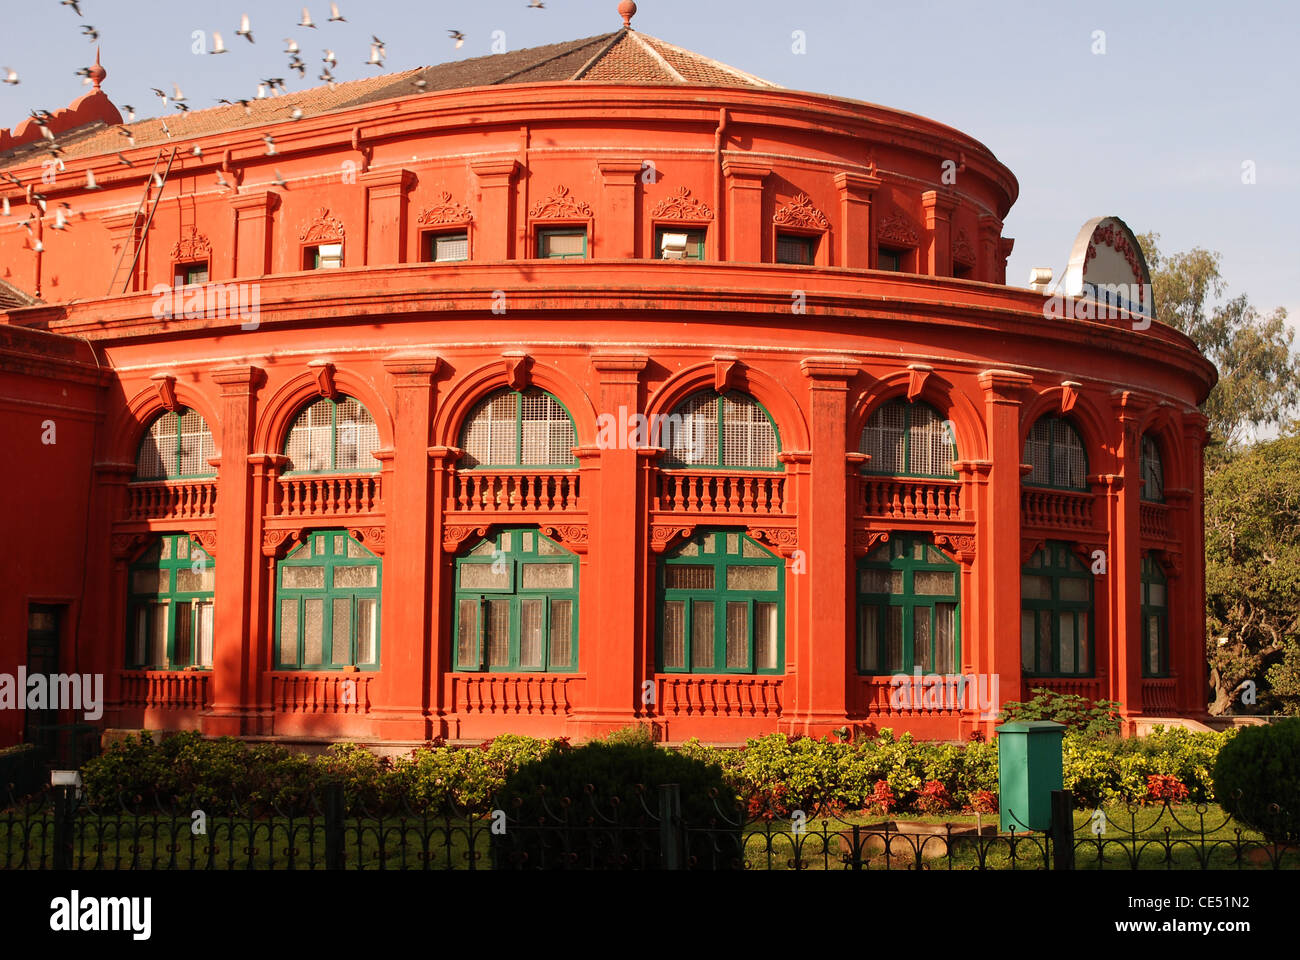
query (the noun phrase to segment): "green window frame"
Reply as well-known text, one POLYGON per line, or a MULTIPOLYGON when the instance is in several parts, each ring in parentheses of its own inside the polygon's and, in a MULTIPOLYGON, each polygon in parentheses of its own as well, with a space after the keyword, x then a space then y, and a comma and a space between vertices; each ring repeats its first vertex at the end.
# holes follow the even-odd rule
POLYGON ((447 231, 426 231, 422 237, 422 258, 425 262, 442 263, 465 262, 469 260, 469 235, 466 229, 447 231))
POLYGON ((1150 502, 1164 502, 1164 476, 1163 463, 1158 442, 1148 434, 1143 434, 1140 455, 1140 468, 1143 484, 1140 499, 1150 502))
POLYGON ((380 645, 382 561, 344 529, 328 529, 307 533, 302 544, 276 565, 275 662, 277 670, 339 670, 350 666, 366 672, 380 669, 380 645))
POLYGON ((573 450, 576 445, 576 428, 571 414, 567 407, 553 395, 537 388, 523 390, 498 390, 478 402, 468 415, 460 433, 461 469, 490 469, 532 467, 571 469, 578 465, 573 450))
POLYGON ((181 262, 174 265, 174 286, 180 287, 192 285, 205 284, 209 282, 209 260, 181 262))
POLYGON ((586 228, 577 227, 575 228, 539 228, 537 232, 537 257, 545 259, 585 259, 588 254, 588 234, 586 228), (582 247, 581 252, 557 252, 552 249, 552 240, 570 237, 580 236, 582 240, 582 247))
POLYGON ((859 674, 870 675, 910 674, 916 667, 926 674, 954 675, 959 671, 961 649, 960 565, 932 544, 930 536, 894 535, 874 548, 857 565, 858 627, 857 660, 859 674))
POLYGON ((462 672, 574 673, 578 663, 579 557, 534 528, 507 528, 485 539, 456 560, 453 594, 453 670, 462 672))
POLYGON ((141 441, 137 454, 136 472, 132 480, 139 482, 209 478, 217 474, 207 461, 215 455, 215 446, 210 426, 198 412, 189 408, 181 408, 176 411, 165 412, 153 420, 141 441))
POLYGON ((656 258, 665 259, 663 251, 663 242, 665 234, 685 234, 687 238, 686 254, 684 259, 705 260, 706 229, 691 229, 669 226, 657 226, 655 232, 655 241, 654 254, 656 258))
POLYGON ((215 570, 214 559, 185 533, 169 533, 160 537, 129 567, 128 578, 126 664, 129 669, 178 669, 188 667, 210 669, 212 664, 215 570))
POLYGON ((1093 644, 1095 582, 1086 565, 1076 557, 1068 544, 1049 541, 1022 566, 1021 587, 1022 624, 1021 629, 1021 659, 1023 675, 1038 677, 1094 676, 1093 644))
POLYGON ((1058 417, 1043 417, 1034 423, 1023 447, 1023 462, 1031 466, 1031 471, 1024 479, 1024 485, 1069 490, 1087 490, 1088 459, 1081 437, 1069 420, 1058 417))
POLYGON ((740 530, 716 529, 697 532, 658 563, 658 624, 657 667, 663 673, 783 675, 784 671, 785 571, 783 560, 740 530))
POLYGON ((1144 677, 1167 677, 1170 673, 1170 658, 1168 628, 1168 581, 1154 555, 1146 554, 1141 561, 1142 670, 1144 677))
POLYGON ((329 269, 337 269, 343 267, 343 244, 342 241, 315 245, 305 248, 305 267, 310 270, 329 269))
POLYGON ((957 454, 951 425, 930 405, 897 398, 880 405, 869 417, 861 435, 860 452, 870 456, 863 471, 873 475, 953 479, 957 476, 952 464, 957 454))
POLYGON ((380 471, 381 462, 372 455, 380 444, 377 424, 367 408, 353 397, 340 395, 336 398, 321 398, 311 403, 297 414, 286 436, 283 452, 290 462, 283 472, 297 474, 367 473, 380 471))
POLYGON ((781 440, 778 426, 765 407, 752 397, 738 392, 719 393, 708 390, 693 394, 677 406, 667 418, 664 440, 668 449, 663 459, 667 469, 702 468, 779 472, 784 469, 779 459, 781 440))

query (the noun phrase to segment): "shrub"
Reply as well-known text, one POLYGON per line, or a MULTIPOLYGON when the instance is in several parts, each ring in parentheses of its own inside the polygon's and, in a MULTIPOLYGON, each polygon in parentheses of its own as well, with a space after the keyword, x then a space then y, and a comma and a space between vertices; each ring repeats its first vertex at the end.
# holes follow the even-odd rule
POLYGON ((1174 776, 1166 774, 1149 774, 1147 778, 1147 789, 1146 800, 1162 802, 1182 802, 1186 800, 1189 792, 1187 787, 1174 776))
POLYGON ((1023 721, 1056 721, 1086 736, 1099 736, 1119 733, 1118 702, 1105 700, 1094 701, 1079 695, 1060 694, 1044 688, 1032 688, 1033 697, 1027 702, 1010 701, 1004 704, 1000 722, 1023 721))
POLYGON ((1213 771, 1214 792, 1219 803, 1227 812, 1242 822, 1256 828, 1271 842, 1294 843, 1300 840, 1300 718, 1241 729, 1219 752, 1213 771))
POLYGON ((929 814, 941 813, 952 808, 953 804, 946 788, 943 783, 937 780, 928 781, 917 795, 916 806, 921 812, 929 814))

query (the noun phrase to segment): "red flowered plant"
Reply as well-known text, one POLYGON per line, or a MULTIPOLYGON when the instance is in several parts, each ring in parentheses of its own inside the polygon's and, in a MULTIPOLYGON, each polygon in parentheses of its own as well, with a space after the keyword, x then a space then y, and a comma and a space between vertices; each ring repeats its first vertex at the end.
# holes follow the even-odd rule
POLYGON ((918 793, 915 806, 922 812, 931 814, 938 813, 949 809, 954 805, 945 785, 941 781, 931 780, 926 783, 918 793))
POLYGON ((1166 774, 1150 774, 1147 779, 1147 794, 1145 799, 1149 802, 1181 802, 1186 800, 1189 794, 1189 790, 1178 777, 1166 774))
POLYGON ((892 808, 897 806, 897 799, 886 780, 878 780, 875 784, 872 795, 868 798, 867 808, 877 810, 884 814, 888 814, 892 808))
POLYGON ((782 783, 778 782, 769 787, 760 788, 750 795, 747 802, 747 813, 750 818, 759 818, 770 820, 787 815, 790 810, 787 787, 782 783))
POLYGON ((991 791, 982 789, 969 792, 966 808, 969 812, 983 813, 995 813, 998 808, 998 795, 991 791))

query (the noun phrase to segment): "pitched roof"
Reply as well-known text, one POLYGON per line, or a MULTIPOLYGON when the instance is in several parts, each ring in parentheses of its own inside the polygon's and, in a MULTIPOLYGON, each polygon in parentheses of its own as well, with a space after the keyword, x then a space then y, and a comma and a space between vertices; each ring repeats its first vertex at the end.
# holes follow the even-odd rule
POLYGON ((0 278, 0 310, 8 310, 30 306, 40 303, 37 299, 0 278))
MULTIPOLYGON (((138 148, 288 120, 295 107, 309 117, 380 101, 432 92, 483 86, 562 81, 646 84, 699 84, 777 88, 776 84, 661 40, 626 28, 604 35, 419 68, 249 101, 246 107, 237 103, 112 126, 96 121, 57 137, 64 160, 121 151, 131 146, 126 130, 138 148)), ((0 153, 0 169, 30 162, 48 149, 40 140, 0 153)))

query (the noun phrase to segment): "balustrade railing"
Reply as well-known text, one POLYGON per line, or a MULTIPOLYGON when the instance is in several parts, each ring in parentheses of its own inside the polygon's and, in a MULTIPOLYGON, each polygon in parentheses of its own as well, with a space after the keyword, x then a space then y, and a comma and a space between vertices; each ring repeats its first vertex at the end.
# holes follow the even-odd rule
POLYGON ((370 702, 368 690, 372 675, 364 673, 342 673, 303 672, 271 674, 272 708, 281 713, 316 714, 364 714, 369 712, 370 702))
POLYGON ((128 503, 126 517, 127 521, 210 518, 215 516, 217 496, 217 478, 207 479, 135 482, 128 485, 128 503))
POLYGON ((786 515, 786 477, 782 474, 747 472, 704 472, 671 471, 658 473, 652 509, 663 512, 691 514, 786 515))
POLYGON ((1143 714, 1158 716, 1177 716, 1176 698, 1177 678, 1168 678, 1144 678, 1141 683, 1143 714))
POLYGON ((453 673, 451 677, 453 710, 460 713, 523 716, 562 716, 568 711, 571 701, 570 688, 582 678, 558 674, 501 674, 453 673))
POLYGON ((276 482, 277 489, 274 505, 275 514, 281 516, 349 516, 369 514, 380 509, 381 483, 379 474, 354 474, 350 475, 291 475, 279 478, 276 482))
POLYGON ((784 678, 747 676, 661 676, 659 680, 660 694, 658 715, 665 718, 686 717, 779 717, 782 712, 781 700, 784 678))
POLYGON ((918 519, 944 521, 961 520, 961 482, 932 479, 919 479, 863 477, 861 481, 863 511, 865 516, 886 519, 918 519))
POLYGON ((122 705, 127 708, 198 710, 208 705, 210 672, 197 671, 126 671, 121 676, 122 684, 121 689, 122 705))
POLYGON ((1024 488, 1021 493, 1022 525, 1029 527, 1064 528, 1086 529, 1093 526, 1093 511, 1094 497, 1091 493, 1033 488, 1024 488))
POLYGON ((1141 502, 1140 507, 1140 531, 1143 538, 1166 540, 1170 538, 1169 508, 1165 504, 1152 502, 1141 502))
POLYGON ((499 472, 470 470, 453 473, 445 509, 449 512, 566 512, 580 510, 580 475, 575 471, 531 472, 499 472))

